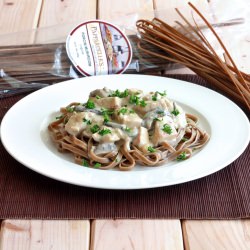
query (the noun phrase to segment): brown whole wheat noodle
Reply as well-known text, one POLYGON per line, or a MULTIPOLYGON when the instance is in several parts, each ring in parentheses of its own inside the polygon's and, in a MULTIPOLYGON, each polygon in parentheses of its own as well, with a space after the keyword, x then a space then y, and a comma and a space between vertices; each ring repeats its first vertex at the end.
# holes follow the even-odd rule
POLYGON ((179 28, 177 29, 171 26, 156 17, 152 21, 142 20, 138 20, 136 25, 141 38, 138 44, 138 48, 142 51, 158 58, 177 63, 179 63, 189 68, 197 74, 212 83, 219 90, 220 90, 234 100, 243 103, 250 111, 250 75, 240 71, 233 60, 225 46, 212 26, 193 4, 189 3, 191 7, 200 17, 204 22, 206 28, 210 29, 224 51, 225 62, 219 57, 212 46, 208 41, 194 19, 193 20, 195 25, 191 25, 189 21, 184 17, 178 9, 175 9, 185 23, 184 25, 178 22, 179 28), (161 49, 161 53, 145 49, 145 44, 150 44, 155 47, 161 49))

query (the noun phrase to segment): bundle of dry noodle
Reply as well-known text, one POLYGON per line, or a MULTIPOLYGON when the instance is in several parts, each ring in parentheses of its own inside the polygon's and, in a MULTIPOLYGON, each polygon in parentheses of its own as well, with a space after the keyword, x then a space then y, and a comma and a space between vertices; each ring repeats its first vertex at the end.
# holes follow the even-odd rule
POLYGON ((189 3, 191 7, 201 18, 214 35, 220 44, 224 51, 224 61, 219 57, 212 46, 208 41, 195 21, 193 25, 184 17, 178 9, 176 9, 177 12, 181 17, 185 24, 185 26, 179 22, 177 22, 180 28, 176 29, 159 19, 155 18, 151 21, 143 20, 137 20, 137 28, 141 38, 138 47, 144 52, 156 57, 184 65, 206 80, 213 84, 216 88, 232 99, 245 105, 250 111, 250 75, 240 71, 235 64, 232 58, 212 26, 198 10, 195 6, 189 3), (149 50, 145 49, 144 44, 150 44, 162 50, 162 53, 156 53, 149 50))

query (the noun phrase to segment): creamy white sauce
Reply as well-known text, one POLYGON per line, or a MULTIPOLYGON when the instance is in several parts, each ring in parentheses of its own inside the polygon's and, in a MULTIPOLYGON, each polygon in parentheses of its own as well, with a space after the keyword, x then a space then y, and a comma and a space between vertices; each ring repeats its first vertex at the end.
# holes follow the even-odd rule
POLYGON ((174 146, 180 138, 181 133, 187 124, 185 113, 181 107, 169 99, 161 93, 157 92, 144 93, 140 90, 136 89, 129 89, 124 92, 116 92, 105 88, 92 91, 88 101, 93 104, 91 108, 85 104, 81 107, 75 109, 65 126, 65 130, 70 134, 76 136, 82 134, 87 137, 92 137, 99 145, 96 149, 97 154, 116 149, 116 143, 122 140, 128 145, 132 144, 146 152, 149 146, 156 147, 165 141, 174 146), (96 130, 93 129, 95 126, 96 130))

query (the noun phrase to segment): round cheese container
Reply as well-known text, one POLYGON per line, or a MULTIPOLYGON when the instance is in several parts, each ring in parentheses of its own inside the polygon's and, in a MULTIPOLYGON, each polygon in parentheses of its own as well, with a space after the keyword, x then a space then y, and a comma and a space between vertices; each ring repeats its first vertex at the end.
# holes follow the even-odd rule
POLYGON ((132 57, 132 47, 127 37, 119 28, 112 24, 101 20, 91 20, 80 24, 71 31, 66 40, 66 49, 68 56, 72 63, 79 72, 85 76, 116 74, 120 74, 124 72, 130 64, 132 57))

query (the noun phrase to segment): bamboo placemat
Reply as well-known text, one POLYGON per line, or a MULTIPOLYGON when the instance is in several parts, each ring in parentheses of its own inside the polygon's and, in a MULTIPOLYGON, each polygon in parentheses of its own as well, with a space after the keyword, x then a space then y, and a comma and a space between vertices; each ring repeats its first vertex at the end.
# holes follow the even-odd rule
MULTIPOLYGON (((224 169, 209 176, 183 184, 166 187, 152 189, 123 191, 115 190, 105 190, 81 187, 60 182, 46 177, 34 172, 20 164, 7 153, 1 143, 0 146, 0 218, 39 219, 78 219, 117 218, 173 218, 200 219, 215 218, 222 219, 229 218, 244 218, 250 216, 250 145, 238 159, 224 169)), ((0 117, 1 121, 8 109, 25 95, 21 95, 5 98, 0 101, 0 117)), ((207 87, 211 87, 209 83, 196 76, 190 75, 172 75, 171 77, 196 83, 207 87)))

